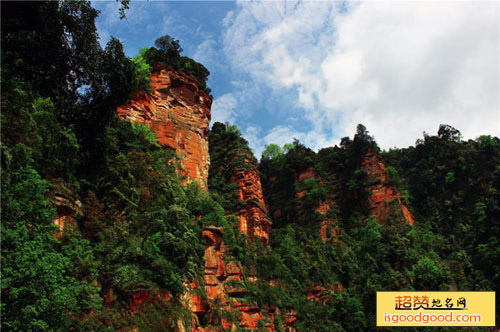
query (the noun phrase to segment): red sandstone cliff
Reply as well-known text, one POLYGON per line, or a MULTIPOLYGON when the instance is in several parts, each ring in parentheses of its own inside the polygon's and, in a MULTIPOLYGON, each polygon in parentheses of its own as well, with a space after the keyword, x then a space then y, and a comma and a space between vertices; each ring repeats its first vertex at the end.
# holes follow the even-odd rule
POLYGON ((379 155, 369 151, 366 155, 360 168, 367 172, 370 176, 374 177, 375 183, 367 188, 369 195, 369 201, 372 213, 377 219, 379 223, 388 217, 390 213, 395 211, 389 204, 391 202, 395 202, 399 208, 399 211, 407 222, 413 225, 414 219, 405 202, 402 201, 400 192, 386 183, 387 179, 387 174, 385 166, 379 155))
POLYGON ((239 230, 248 236, 252 239, 257 238, 261 240, 266 245, 269 240, 269 234, 271 227, 271 223, 268 217, 268 212, 266 204, 263 197, 263 193, 260 176, 257 167, 256 162, 245 159, 246 164, 250 166, 246 169, 240 169, 231 175, 231 182, 237 185, 237 196, 239 200, 245 202, 245 206, 238 211, 235 211, 239 219, 239 230))
MULTIPOLYGON (((332 218, 326 217, 327 212, 336 204, 335 201, 329 200, 325 200, 320 202, 316 212, 322 215, 322 219, 320 227, 320 234, 323 241, 326 242, 328 238, 336 239, 338 231, 338 225, 337 221, 332 218)), ((316 174, 313 167, 308 167, 305 171, 300 174, 295 181, 297 185, 309 179, 316 178, 316 174)), ((298 201, 298 209, 301 210, 301 203, 300 199, 306 194, 306 190, 302 190, 297 192, 295 196, 298 201)), ((320 186, 324 185, 320 181, 320 186)))
MULTIPOLYGON (((256 304, 239 302, 238 299, 246 292, 245 283, 256 282, 256 276, 249 273, 244 275, 239 263, 228 255, 226 247, 222 241, 223 231, 221 228, 213 227, 205 227, 202 235, 205 242, 205 261, 204 284, 208 300, 204 305, 194 305, 191 309, 199 316, 208 315, 215 302, 224 310, 234 312, 239 312, 236 321, 231 323, 226 319, 222 319, 221 325, 228 331, 231 324, 246 329, 256 329, 259 320, 266 318, 261 309, 256 304)), ((270 322, 267 326, 267 330, 272 331, 270 322)), ((200 301, 194 300, 194 304, 200 301)))
MULTIPOLYGON (((260 321, 266 321, 265 326, 266 331, 274 331, 273 325, 274 313, 269 313, 253 303, 242 303, 240 299, 245 295, 247 284, 257 281, 257 275, 247 269, 244 273, 239 262, 227 253, 226 247, 222 241, 223 230, 213 227, 208 227, 203 230, 203 238, 206 244, 205 257, 205 287, 209 302, 213 303, 217 301, 225 311, 238 312, 237 321, 231 324, 247 330, 256 330, 260 321)), ((264 200, 260 177, 255 159, 249 150, 243 149, 229 154, 221 153, 221 159, 213 159, 213 165, 218 165, 217 169, 232 170, 227 178, 234 186, 234 197, 243 203, 237 211, 227 211, 236 214, 239 222, 238 229, 252 240, 258 240, 265 244, 268 244, 271 223, 268 217, 268 211, 264 200)), ((222 327, 230 323, 224 320, 222 327)), ((198 315, 205 315, 210 313, 206 312, 198 315)))
MULTIPOLYGON (((211 98, 204 92, 200 90, 194 81, 183 74, 161 66, 155 70, 151 78, 151 83, 153 90, 151 94, 140 93, 127 104, 118 108, 117 113, 121 119, 147 124, 156 134, 158 142, 166 148, 174 149, 180 155, 186 157, 182 162, 187 177, 198 182, 203 189, 207 190, 207 181, 210 162, 208 147, 208 132, 210 117, 211 98)), ((203 281, 186 283, 187 292, 181 297, 181 301, 192 313, 193 331, 219 331, 220 327, 213 329, 200 327, 200 321, 208 322, 208 326, 222 326, 225 331, 237 327, 254 330, 260 320, 267 319, 266 329, 272 331, 273 315, 265 315, 257 305, 249 303, 241 303, 236 299, 245 293, 244 283, 256 282, 256 276, 248 272, 244 275, 238 262, 229 255, 222 240, 223 229, 216 227, 205 227, 202 233, 202 237, 205 243, 205 260, 203 281), (217 310, 238 312, 236 321, 231 322, 224 318, 217 318, 217 310), (206 297, 197 291, 201 286, 206 293, 206 297)), ((256 162, 245 158, 245 169, 238 168, 230 177, 230 181, 236 185, 237 196, 239 200, 245 202, 244 206, 237 211, 232 211, 239 217, 239 230, 253 239, 259 239, 266 244, 269 239, 270 226, 256 162)), ((143 303, 154 299, 148 292, 139 292, 130 295, 129 304, 131 313, 139 309, 143 303)), ((178 321, 178 331, 185 331, 184 324, 178 321)), ((163 294, 162 299, 168 301, 170 296, 163 294)))
MULTIPOLYGON (((182 163, 187 178, 197 181, 203 189, 207 190, 207 182, 210 159, 208 151, 208 130, 210 119, 211 98, 204 92, 200 90, 193 79, 176 71, 162 67, 156 69, 150 81, 153 89, 151 94, 140 93, 126 105, 119 107, 117 111, 120 118, 134 122, 143 123, 150 127, 157 135, 158 142, 166 148, 174 149, 179 155, 184 156, 182 163)), ((257 276, 251 272, 244 273, 238 261, 230 256, 222 240, 224 231, 220 228, 212 226, 203 228, 202 237, 205 244, 203 281, 186 283, 187 292, 180 299, 192 314, 193 326, 192 331, 206 332, 210 331, 231 330, 237 327, 249 330, 256 330, 260 321, 265 321, 264 330, 275 331, 273 322, 276 315, 281 315, 286 331, 294 331, 293 327, 297 313, 293 312, 280 313, 278 308, 262 308, 254 303, 244 303, 239 300, 246 291, 245 284, 257 282, 257 276), (215 310, 220 310, 237 313, 236 319, 231 321, 226 318, 216 317, 215 310), (200 323, 202 319, 210 325, 218 328, 202 328, 200 323), (195 291, 202 288, 206 293, 201 295, 195 291)), ((243 159, 247 167, 239 168, 231 174, 230 181, 236 185, 237 198, 245 204, 237 211, 233 211, 239 218, 239 230, 251 239, 258 239, 266 245, 269 241, 270 223, 267 207, 264 201, 260 177, 254 157, 243 159)), ((372 214, 381 222, 388 217, 392 209, 389 203, 396 203, 404 219, 413 225, 414 220, 398 190, 387 184, 387 174, 386 169, 379 155, 368 151, 361 167, 377 181, 368 187, 370 205, 372 214)), ((72 222, 72 216, 77 215, 81 206, 78 200, 63 186, 56 186, 53 195, 53 204, 57 205, 58 217, 55 221, 61 231, 72 222)), ((338 227, 336 220, 326 217, 327 212, 337 203, 331 200, 323 200, 315 211, 324 216, 321 222, 321 236, 324 242, 329 238, 335 239, 338 227)), ((333 298, 334 293, 343 291, 342 285, 311 285, 307 290, 307 300, 324 303, 333 298)), ((129 308, 132 315, 144 303, 150 301, 172 301, 171 296, 166 292, 162 292, 155 298, 145 290, 130 295, 129 308)), ((295 179, 296 185, 316 177, 314 168, 309 167, 295 179)), ((117 300, 112 289, 107 289, 103 295, 107 305, 117 300)), ((299 212, 302 204, 301 199, 308 191, 302 190, 295 194, 299 212)), ((177 321, 178 331, 185 331, 183 322, 177 321)), ((274 212, 279 214, 280 210, 274 212)))
POLYGON ((210 161, 208 149, 208 137, 210 118, 211 97, 201 90, 193 79, 177 71, 164 67, 157 67, 151 77, 152 94, 139 93, 127 104, 119 107, 117 111, 120 118, 134 122, 144 123, 156 133, 158 142, 166 148, 174 149, 179 155, 183 156, 182 165, 187 177, 198 182, 203 189, 207 191, 207 180, 210 161))

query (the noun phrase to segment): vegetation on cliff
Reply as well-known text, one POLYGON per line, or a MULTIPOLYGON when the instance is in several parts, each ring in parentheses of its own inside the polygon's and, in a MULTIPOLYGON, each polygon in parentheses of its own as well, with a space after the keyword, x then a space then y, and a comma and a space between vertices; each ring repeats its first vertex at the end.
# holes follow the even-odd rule
POLYGON ((360 125, 353 140, 344 137, 339 147, 326 148, 315 153, 298 142, 283 148, 271 146, 264 152, 260 165, 265 196, 273 217, 273 229, 270 236, 272 250, 258 265, 262 270, 259 276, 270 280, 279 279, 285 282, 287 295, 280 294, 275 300, 287 299, 291 302, 280 304, 293 306, 298 312, 297 330, 334 331, 364 329, 375 329, 375 291, 387 290, 497 290, 499 283, 498 221, 500 217, 499 183, 500 141, 497 137, 482 136, 475 140, 460 141, 457 129, 442 125, 437 136, 426 136, 413 147, 380 152, 381 157, 387 165, 387 179, 384 185, 394 187, 402 193, 401 198, 408 203, 417 221, 412 228, 398 210, 397 201, 389 201, 392 212, 379 225, 372 214, 368 198, 374 181, 381 181, 361 167, 367 151, 379 151, 373 138, 369 136, 364 126, 360 125), (305 301, 308 285, 322 285, 331 307, 305 301), (320 224, 326 218, 331 218, 339 226, 324 244, 320 238, 320 224), (325 216, 316 212, 320 201, 330 201, 331 208, 325 216), (315 170, 314 181, 298 181, 299 176, 311 168, 315 170), (335 293, 327 288, 332 284, 342 284, 344 291, 335 293), (305 189, 308 193, 300 198, 297 193, 305 189))
POLYGON ((2 2, 2 239, 2 328, 15 331, 115 330, 136 326, 142 331, 154 326, 172 326, 185 310, 177 300, 167 302, 157 299, 148 315, 130 315, 129 298, 134 292, 146 291, 155 296, 165 290, 177 299, 184 290, 184 282, 201 276, 203 263, 203 247, 200 234, 206 216, 223 218, 223 210, 195 185, 185 186, 176 171, 178 163, 173 153, 160 148, 152 131, 143 125, 134 125, 116 118, 116 108, 127 101, 131 94, 145 85, 136 64, 124 55, 121 43, 112 38, 103 50, 99 45, 94 21, 98 14, 87 2, 2 2), (68 215, 62 232, 53 224, 58 215, 51 201, 61 182, 66 189, 61 197, 70 205, 81 206, 81 213, 68 215))
MULTIPOLYGON (((354 139, 344 138, 339 146, 323 149, 316 153, 297 141, 283 147, 269 146, 264 153, 259 166, 266 200, 273 223, 268 248, 253 243, 242 251, 231 247, 247 271, 257 270, 258 282, 245 284, 244 298, 266 310, 277 307, 283 311, 296 312, 295 328, 299 331, 350 331, 375 329, 375 291, 387 290, 497 290, 498 254, 496 247, 499 230, 495 222, 499 218, 498 193, 498 164, 500 156, 500 139, 487 136, 465 142, 445 133, 456 129, 441 126, 439 136, 427 136, 414 147, 381 152, 364 126, 359 125, 354 139), (401 201, 387 201, 390 213, 379 224, 372 214, 369 202, 370 188, 382 180, 362 167, 368 153, 378 153, 387 165, 384 185, 400 192, 401 201), (399 204, 409 204, 417 222, 412 228, 400 210, 399 204), (332 221, 326 240, 321 238, 321 227, 326 218, 332 221), (326 214, 318 211, 322 202, 328 202, 329 209, 326 214), (437 168, 441 173, 431 172, 437 168)), ((215 123, 211 135, 211 156, 214 162, 210 175, 210 189, 216 192, 226 209, 238 209, 241 203, 235 195, 235 186, 227 181, 234 167, 242 167, 253 158, 248 155, 248 145, 234 126, 215 123), (232 159, 236 151, 241 151, 241 161, 232 159)))
POLYGON ((206 244, 201 240, 205 229, 221 235, 225 252, 219 249, 226 265, 231 260, 242 279, 226 285, 235 289, 229 299, 260 313, 259 324, 281 332, 285 326, 301 331, 375 331, 375 292, 382 290, 495 290, 500 286, 500 139, 486 136, 463 142, 458 131, 450 126, 441 126, 437 136, 426 135, 411 148, 381 151, 364 126, 360 125, 353 139, 343 138, 339 145, 315 152, 297 141, 282 147, 269 145, 259 164, 236 126, 215 123, 209 134, 211 165, 208 178, 209 192, 202 192, 195 183, 185 185, 179 171, 179 158, 171 151, 162 149, 148 126, 117 120, 116 111, 135 91, 147 89, 151 66, 167 65, 193 76, 204 89, 208 72, 202 65, 182 56, 179 42, 167 36, 158 39, 154 48, 145 49, 134 59, 126 58, 121 42, 112 38, 104 49, 99 45, 94 21, 98 14, 87 2, 2 2, 1 186, 2 328, 14 331, 112 331, 136 328, 140 331, 173 331, 180 320, 189 329, 191 322, 222 329, 222 316, 235 323, 239 321, 216 301, 208 302, 205 287, 195 289, 206 309, 196 317, 181 301, 189 282, 203 284, 206 244), (272 226, 269 241, 254 241, 239 230, 238 210, 259 205, 259 219, 268 208, 272 226), (234 184, 234 174, 248 171, 262 179, 264 198, 240 195, 251 184, 234 184), (381 198, 388 212, 374 216, 374 189, 382 187, 392 194, 381 198), (367 154, 384 165, 385 175, 375 174, 366 164, 367 154), (406 205, 416 221, 411 227, 400 206, 406 205))
POLYGON ((155 44, 156 47, 145 48, 141 49, 138 55, 133 60, 141 69, 139 72, 141 77, 148 79, 152 68, 159 66, 166 66, 178 71, 182 72, 192 77, 197 83, 200 88, 208 94, 212 91, 207 86, 206 82, 210 72, 201 64, 186 56, 180 56, 183 51, 179 41, 168 35, 165 35, 156 39, 155 44))
POLYGON ((257 161, 250 149, 246 140, 241 136, 241 132, 233 125, 227 125, 217 122, 212 126, 209 138, 209 145, 211 160, 211 164, 209 176, 209 189, 215 193, 217 201, 228 211, 236 212, 244 206, 245 202, 240 201, 237 197, 236 184, 231 182, 231 176, 237 172, 242 170, 251 169, 253 165, 257 165, 257 161))

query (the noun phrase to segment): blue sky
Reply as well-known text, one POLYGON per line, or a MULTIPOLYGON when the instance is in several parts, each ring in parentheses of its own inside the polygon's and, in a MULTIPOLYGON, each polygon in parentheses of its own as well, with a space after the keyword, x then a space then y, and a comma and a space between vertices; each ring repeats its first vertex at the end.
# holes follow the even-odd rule
POLYGON ((121 40, 128 56, 135 56, 141 48, 153 46, 155 39, 166 34, 179 39, 186 55, 204 64, 211 73, 208 83, 214 97, 212 121, 231 122, 238 126, 258 157, 267 143, 286 144, 296 138, 315 150, 337 144, 343 136, 352 136, 358 123, 363 123, 383 149, 412 146, 424 131, 434 135, 442 122, 460 129, 465 139, 474 138, 482 134, 500 136, 500 10, 498 2, 427 1, 423 2, 400 1, 380 2, 303 1, 132 1, 125 20, 119 20, 119 4, 113 1, 94 1, 93 6, 101 11, 97 24, 103 46, 113 36, 121 40))

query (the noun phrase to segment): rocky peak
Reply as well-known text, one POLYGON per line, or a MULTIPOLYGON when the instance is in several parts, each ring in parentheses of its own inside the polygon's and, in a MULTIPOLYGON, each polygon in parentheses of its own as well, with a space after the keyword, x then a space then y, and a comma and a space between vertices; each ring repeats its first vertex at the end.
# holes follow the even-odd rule
POLYGON ((187 181, 192 180, 197 181, 202 189, 207 190, 207 182, 210 159, 208 149, 208 136, 211 113, 212 98, 199 88, 196 82, 189 76, 164 66, 155 67, 151 79, 152 92, 148 94, 139 91, 126 105, 119 106, 117 110, 119 118, 145 124, 156 133, 158 142, 165 148, 173 149, 182 157, 181 161, 187 181))
POLYGON ((403 217, 411 225, 413 225, 414 219, 407 206, 406 202, 401 200, 401 193, 394 187, 386 183, 388 179, 386 168, 380 156, 368 150, 360 168, 365 171, 375 180, 374 184, 368 186, 367 190, 369 194, 369 202, 372 214, 374 215, 379 223, 388 217, 393 209, 389 204, 391 202, 395 202, 395 203, 403 217))
POLYGON ((266 245, 269 241, 269 235, 271 224, 268 214, 268 209, 264 199, 261 179, 256 160, 246 140, 241 137, 241 133, 235 128, 216 122, 213 126, 210 138, 211 165, 210 172, 210 189, 229 197, 228 202, 224 207, 227 212, 237 214, 239 221, 239 230, 251 239, 258 239, 266 245))

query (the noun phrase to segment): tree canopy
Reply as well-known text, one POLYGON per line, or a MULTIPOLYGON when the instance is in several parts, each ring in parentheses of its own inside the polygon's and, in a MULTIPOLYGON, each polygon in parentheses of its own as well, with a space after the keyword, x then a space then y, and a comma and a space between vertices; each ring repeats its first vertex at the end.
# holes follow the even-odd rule
MULTIPOLYGON (((179 41, 167 35, 156 40, 155 47, 143 48, 135 58, 126 58, 121 41, 112 37, 104 48, 99 45, 95 22, 98 12, 86 1, 64 1, 56 2, 1 2, 1 175, 2 197, 1 222, 2 327, 10 331, 114 331, 121 330, 156 331, 175 330, 178 321, 196 323, 208 329, 221 329, 221 320, 192 315, 180 300, 190 282, 204 283, 204 245, 201 234, 204 227, 216 226, 223 231, 223 260, 237 262, 242 271, 244 292, 236 294, 233 300, 274 316, 273 325, 280 332, 287 313, 296 313, 296 331, 379 331, 375 324, 375 293, 382 290, 500 290, 500 138, 485 135, 465 142, 458 129, 441 124, 436 136, 427 134, 412 147, 381 151, 365 126, 359 124, 353 138, 343 137, 338 145, 315 152, 297 140, 283 146, 268 144, 259 163, 237 126, 215 122, 209 133, 209 192, 202 192, 195 183, 185 185, 179 171, 180 157, 160 146, 153 131, 145 125, 118 120, 115 110, 139 90, 148 92, 151 72, 159 64, 190 74, 205 89, 209 70, 183 55, 179 41), (246 169, 259 173, 272 227, 269 243, 253 242, 239 230, 238 211, 250 201, 241 200, 231 176, 246 169), (384 203, 390 212, 380 223, 373 213, 369 194, 383 187, 395 193, 396 199, 384 203), (385 177, 370 174, 363 165, 368 152, 385 166, 385 177), (141 291, 151 295, 134 314, 130 299, 141 291), (401 214, 401 203, 406 205, 416 221, 411 227, 401 214), (161 298, 166 292, 173 298, 168 301, 161 298)), ((226 314, 237 320, 215 304, 210 309, 214 318, 226 314)), ((196 294, 203 300, 208 298, 204 287, 199 287, 196 294)), ((124 15, 130 1, 122 0, 120 14, 124 15)))
POLYGON ((180 55, 183 51, 179 41, 169 35, 165 35, 155 40, 155 46, 148 49, 142 55, 149 65, 153 67, 160 65, 164 65, 180 71, 192 76, 198 84, 201 89, 210 94, 211 90, 207 86, 206 82, 210 73, 203 65, 190 58, 180 55))

